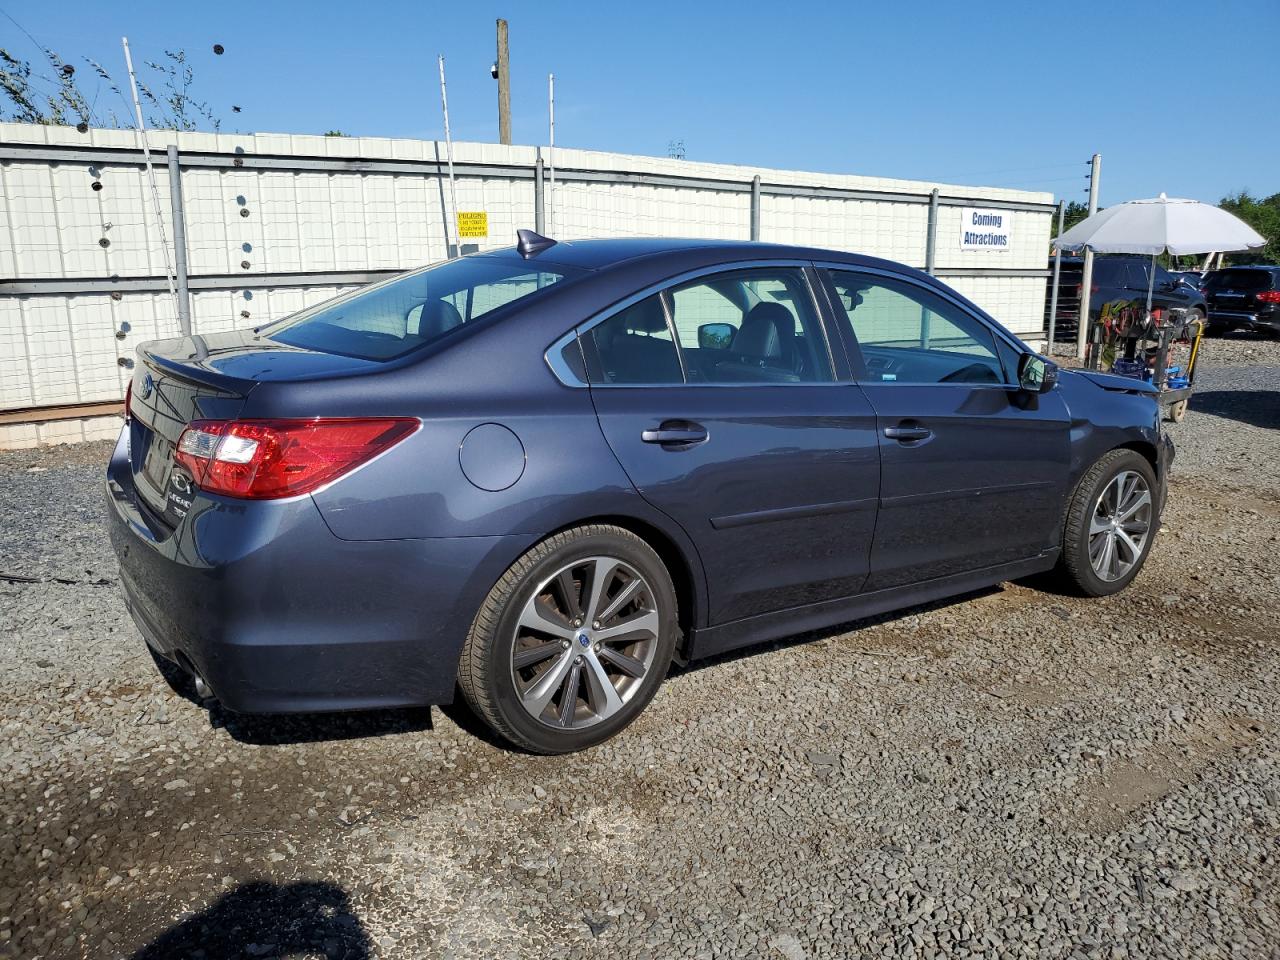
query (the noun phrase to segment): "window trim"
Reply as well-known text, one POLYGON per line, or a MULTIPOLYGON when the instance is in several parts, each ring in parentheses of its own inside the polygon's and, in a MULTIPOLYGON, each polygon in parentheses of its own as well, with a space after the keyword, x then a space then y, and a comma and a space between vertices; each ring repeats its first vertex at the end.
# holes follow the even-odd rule
POLYGON ((560 382, 568 387, 596 389, 683 388, 831 387, 849 385, 848 373, 837 360, 827 316, 818 298, 811 259, 766 259, 721 263, 684 272, 651 284, 617 301, 583 321, 554 341, 544 354, 544 360, 560 382), (742 383, 692 382, 688 381, 683 352, 667 302, 667 294, 673 288, 689 281, 716 274, 777 267, 795 269, 800 273, 807 289, 833 379, 820 381, 742 383), (585 360, 586 351, 580 340, 595 327, 639 302, 655 294, 659 295, 669 331, 679 359, 683 379, 682 383, 593 383, 589 381, 589 367, 584 363, 588 379, 586 383, 571 372, 560 353, 576 338, 585 360))
MULTIPOLYGON (((911 285, 941 298, 986 328, 995 340, 1001 339, 1019 355, 1034 352, 1000 325, 968 305, 952 293, 905 273, 882 268, 821 260, 812 264, 819 272, 827 298, 833 321, 839 327, 836 310, 844 308, 835 303, 836 294, 831 272, 858 273, 886 278, 911 285)), ((1017 386, 1017 372, 1006 371, 997 346, 996 357, 1006 380, 998 384, 958 382, 937 382, 882 381, 869 379, 861 345, 849 319, 848 326, 852 341, 846 345, 853 371, 853 380, 860 385, 884 385, 1010 389, 1017 386)), ((839 329, 840 335, 845 336, 845 330, 839 329)))

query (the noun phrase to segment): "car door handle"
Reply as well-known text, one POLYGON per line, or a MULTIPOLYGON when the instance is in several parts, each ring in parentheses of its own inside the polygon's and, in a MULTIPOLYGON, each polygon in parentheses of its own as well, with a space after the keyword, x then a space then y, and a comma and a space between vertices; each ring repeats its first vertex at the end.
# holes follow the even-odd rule
POLYGON ((927 428, 918 426, 897 426, 884 428, 883 432, 885 437, 903 442, 926 440, 932 436, 932 432, 927 428))
POLYGON ((709 437, 708 431, 699 424, 687 421, 666 421, 656 429, 647 429, 642 432, 641 438, 643 442, 664 445, 688 446, 706 441, 709 437))

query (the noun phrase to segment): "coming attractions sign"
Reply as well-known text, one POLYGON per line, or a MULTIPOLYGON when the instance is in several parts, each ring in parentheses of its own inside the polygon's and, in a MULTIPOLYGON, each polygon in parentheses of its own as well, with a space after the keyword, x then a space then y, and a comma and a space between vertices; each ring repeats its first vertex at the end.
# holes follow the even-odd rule
POLYGON ((1012 213, 1007 210, 972 208, 962 208, 962 216, 960 236, 960 248, 966 250, 1006 251, 1010 249, 1012 236, 1012 213))

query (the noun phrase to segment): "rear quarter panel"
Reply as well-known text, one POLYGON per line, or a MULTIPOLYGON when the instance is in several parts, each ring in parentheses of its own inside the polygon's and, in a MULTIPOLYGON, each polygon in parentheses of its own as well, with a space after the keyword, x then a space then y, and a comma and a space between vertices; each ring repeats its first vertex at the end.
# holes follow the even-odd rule
POLYGON ((573 326, 586 307, 561 296, 551 314, 532 310, 474 334, 419 362, 359 376, 290 383, 262 383, 250 394, 242 417, 348 416, 414 416, 422 421, 422 429, 381 456, 312 496, 326 524, 337 538, 354 541, 471 537, 541 538, 570 525, 601 518, 632 519, 658 530, 681 551, 693 583, 696 611, 705 610, 703 577, 696 551, 680 526, 641 498, 614 457, 601 432, 589 390, 561 385, 543 359, 549 344, 573 326), (514 482, 502 489, 485 489, 470 480, 460 458, 472 442, 468 433, 485 424, 499 424, 520 441, 514 482))

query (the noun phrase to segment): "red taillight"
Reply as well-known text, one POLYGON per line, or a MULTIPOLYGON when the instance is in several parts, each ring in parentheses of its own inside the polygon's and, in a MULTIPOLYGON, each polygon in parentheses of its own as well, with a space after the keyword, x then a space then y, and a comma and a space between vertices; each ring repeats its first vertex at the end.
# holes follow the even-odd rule
POLYGON ((1258 292, 1255 296, 1258 302, 1265 303, 1273 303, 1280 304, 1280 290, 1258 292))
POLYGON ((131 418, 132 379, 130 380, 127 386, 124 407, 124 416, 126 421, 131 418))
POLYGON ((209 492, 246 499, 275 499, 308 493, 358 467, 416 431, 420 421, 410 418, 368 418, 351 419, 192 421, 181 435, 175 457, 191 474, 196 485, 209 492))

